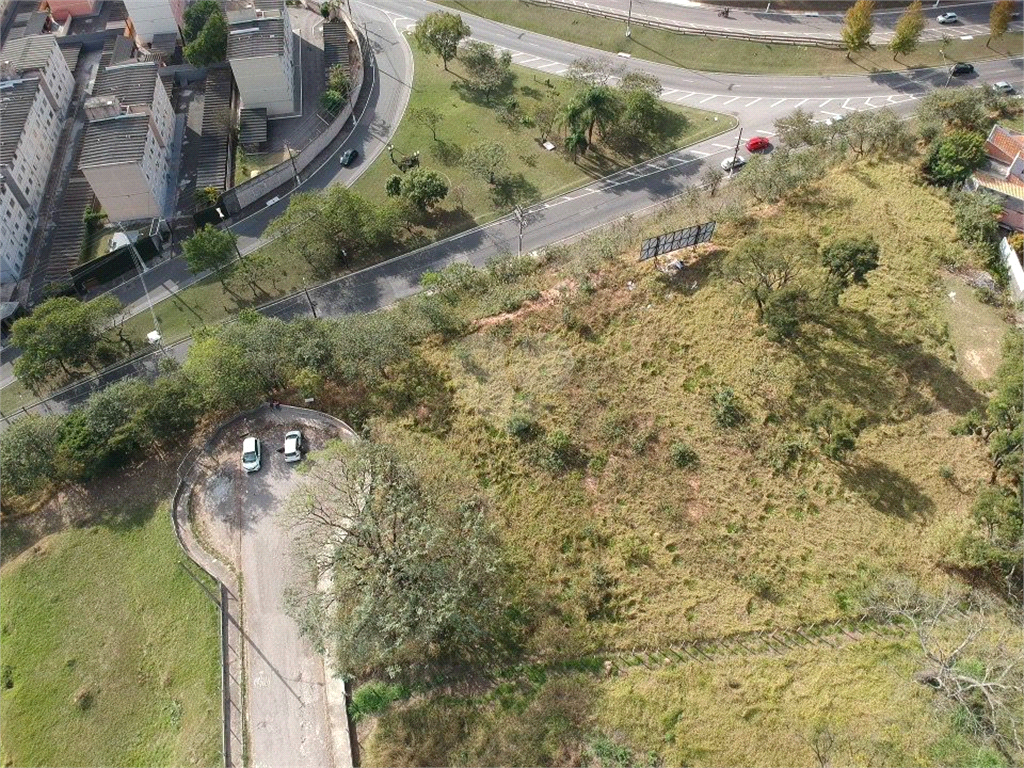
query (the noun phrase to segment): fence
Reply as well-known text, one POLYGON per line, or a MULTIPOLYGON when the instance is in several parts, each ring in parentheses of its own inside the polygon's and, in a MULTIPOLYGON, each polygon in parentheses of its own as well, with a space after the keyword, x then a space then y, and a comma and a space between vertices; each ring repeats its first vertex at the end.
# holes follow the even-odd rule
POLYGON ((669 31, 677 33, 768 43, 799 45, 835 49, 844 49, 841 40, 813 36, 749 34, 738 30, 722 29, 685 24, 636 14, 631 15, 618 9, 599 7, 575 0, 522 0, 529 4, 551 8, 568 9, 588 15, 625 22, 629 20, 630 24, 669 31))
POLYGON ((233 216, 285 185, 294 182, 296 176, 306 170, 337 137, 346 123, 352 116, 364 79, 365 64, 362 42, 350 19, 344 18, 350 36, 355 39, 359 54, 356 58, 356 65, 350 89, 351 98, 333 120, 294 157, 286 160, 254 178, 232 188, 223 195, 222 202, 227 212, 233 216))
POLYGON ((1007 268, 1010 276, 1009 289, 1014 301, 1020 301, 1024 300, 1024 269, 1022 266, 1020 257, 1009 243, 1008 238, 1003 238, 999 245, 1000 253, 1007 268))

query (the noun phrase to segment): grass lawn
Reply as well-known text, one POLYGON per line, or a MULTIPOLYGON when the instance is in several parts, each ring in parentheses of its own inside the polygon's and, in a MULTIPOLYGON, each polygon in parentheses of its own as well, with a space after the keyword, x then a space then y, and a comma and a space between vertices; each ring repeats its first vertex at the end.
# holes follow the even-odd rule
POLYGON ((843 647, 798 649, 778 657, 739 657, 646 670, 641 667, 610 679, 581 674, 522 677, 474 695, 427 695, 393 707, 374 722, 362 726, 363 764, 369 767, 396 765, 544 765, 661 766, 817 765, 810 743, 817 726, 828 726, 837 736, 832 765, 1004 765, 1001 756, 958 731, 949 708, 934 706, 934 693, 912 679, 922 656, 912 637, 901 640, 869 640, 843 647))
POLYGON ((937 66, 954 61, 973 61, 1019 55, 1024 37, 1021 33, 1009 33, 987 45, 985 35, 965 42, 954 34, 945 48, 945 60, 940 53, 942 42, 924 42, 916 52, 895 61, 885 46, 855 54, 850 61, 844 51, 782 44, 768 44, 681 34, 634 25, 631 38, 624 38, 624 23, 571 11, 536 6, 517 0, 439 0, 440 4, 456 10, 564 40, 612 52, 626 52, 637 58, 695 70, 756 74, 817 75, 834 74, 856 74, 937 66))
POLYGON ((252 171, 262 173, 287 160, 289 155, 286 151, 262 153, 247 153, 239 146, 236 151, 235 166, 235 177, 234 182, 236 186, 252 178, 252 171))
POLYGON ((104 522, 51 535, 3 566, 0 577, 2 671, 4 684, 0 696, 3 725, 2 759, 5 765, 100 765, 211 766, 220 764, 220 684, 218 612, 210 599, 178 563, 184 559, 174 537, 166 499, 147 499, 124 497, 124 508, 110 508, 104 522))
MULTIPOLYGON (((449 63, 450 72, 445 71, 439 58, 425 53, 412 44, 415 66, 414 84, 408 110, 430 105, 444 114, 435 141, 429 128, 412 122, 406 114, 393 139, 396 160, 419 150, 422 166, 445 174, 453 191, 439 207, 433 221, 426 224, 438 236, 449 235, 468 225, 470 219, 482 223, 510 211, 512 195, 522 195, 530 203, 572 189, 658 154, 708 138, 734 127, 735 119, 702 110, 671 106, 665 132, 642 154, 622 155, 600 141, 574 164, 561 146, 561 136, 552 136, 551 141, 560 148, 549 152, 540 145, 540 133, 536 128, 519 125, 509 128, 498 120, 496 108, 511 94, 524 114, 529 114, 535 105, 550 97, 566 104, 571 87, 570 81, 513 65, 515 80, 513 92, 496 98, 492 107, 466 89, 465 71, 458 59, 449 63), (463 152, 479 141, 499 139, 508 152, 508 167, 503 180, 493 187, 460 163, 463 152)), ((387 198, 384 189, 387 178, 399 172, 387 152, 383 152, 352 188, 367 198, 381 201, 387 198)))

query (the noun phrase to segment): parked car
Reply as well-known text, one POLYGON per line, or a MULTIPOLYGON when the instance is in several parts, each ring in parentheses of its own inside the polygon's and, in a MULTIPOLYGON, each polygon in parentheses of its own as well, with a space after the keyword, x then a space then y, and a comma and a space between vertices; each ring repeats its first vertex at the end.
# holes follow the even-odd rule
POLYGON ((958 17, 956 13, 950 12, 945 13, 941 14, 937 17, 937 22, 940 24, 954 24, 958 22, 958 17))
POLYGON ((746 142, 746 149, 750 152, 758 152, 767 150, 771 145, 768 138, 759 136, 754 136, 746 142))
POLYGON ((740 169, 747 163, 746 159, 740 156, 736 156, 735 158, 729 157, 722 161, 721 166, 722 170, 726 172, 732 172, 740 169))
POLYGON ((1009 95, 1015 94, 1016 92, 1013 86, 1009 82, 1001 81, 993 84, 993 89, 998 92, 1009 95))
POLYGON ((958 62, 953 65, 950 70, 950 74, 954 76, 959 76, 972 74, 976 71, 974 67, 971 63, 958 62))
POLYGON ((254 437, 246 437, 243 441, 241 461, 243 469, 248 473, 257 472, 261 467, 261 443, 259 439, 254 437))
POLYGON ((297 430, 287 432, 285 437, 284 446, 284 460, 289 463, 300 461, 302 457, 303 439, 302 432, 297 430))
POLYGON ((349 149, 342 153, 340 160, 340 164, 344 167, 349 167, 358 155, 358 151, 354 149, 349 149))

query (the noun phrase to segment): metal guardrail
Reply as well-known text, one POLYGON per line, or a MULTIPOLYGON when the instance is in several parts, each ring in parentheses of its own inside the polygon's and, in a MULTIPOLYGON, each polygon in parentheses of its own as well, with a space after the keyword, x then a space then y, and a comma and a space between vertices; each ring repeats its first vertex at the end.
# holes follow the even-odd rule
POLYGON ((629 19, 630 24, 669 31, 675 33, 758 42, 779 44, 800 45, 839 50, 845 49, 841 40, 821 37, 788 35, 769 35, 751 34, 734 30, 709 28, 696 25, 686 25, 634 14, 630 15, 617 9, 601 8, 569 0, 522 0, 528 4, 571 11, 588 15, 625 22, 629 19))

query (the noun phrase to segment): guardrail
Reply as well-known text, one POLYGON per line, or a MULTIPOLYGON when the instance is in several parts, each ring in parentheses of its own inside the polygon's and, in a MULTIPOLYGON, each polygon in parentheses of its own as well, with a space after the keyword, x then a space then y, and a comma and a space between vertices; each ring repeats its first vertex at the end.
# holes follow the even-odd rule
POLYGON ((522 0, 528 4, 572 11, 588 15, 625 22, 629 19, 629 24, 670 31, 675 33, 767 43, 797 45, 843 50, 844 46, 840 40, 820 37, 789 35, 769 35, 751 34, 734 30, 713 28, 677 23, 635 14, 630 15, 617 9, 598 7, 569 0, 522 0))

